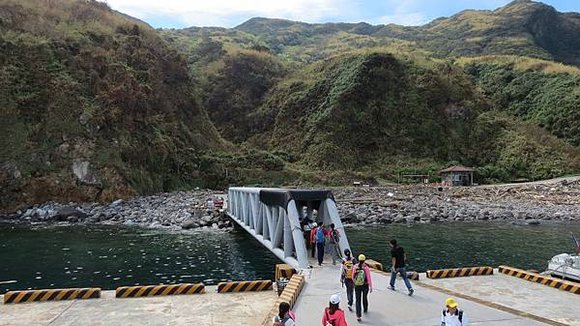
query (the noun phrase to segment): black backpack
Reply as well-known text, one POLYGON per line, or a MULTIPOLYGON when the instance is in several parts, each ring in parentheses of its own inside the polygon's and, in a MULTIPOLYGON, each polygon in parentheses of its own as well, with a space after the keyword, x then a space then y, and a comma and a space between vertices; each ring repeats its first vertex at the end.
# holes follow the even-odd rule
MULTIPOLYGON (((458 318, 460 322, 461 324, 462 322, 463 312, 462 310, 458 310, 458 318)), ((443 311, 443 316, 446 316, 446 312, 448 311, 444 310, 443 311)))

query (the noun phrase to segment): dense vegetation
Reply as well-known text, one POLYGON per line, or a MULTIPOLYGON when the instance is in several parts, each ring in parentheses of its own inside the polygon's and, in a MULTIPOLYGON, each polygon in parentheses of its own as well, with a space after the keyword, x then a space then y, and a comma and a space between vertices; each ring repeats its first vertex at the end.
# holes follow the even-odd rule
POLYGON ((491 62, 469 64, 465 70, 473 76, 477 83, 494 103, 496 107, 504 109, 523 119, 531 121, 548 130, 558 137, 566 140, 573 145, 580 146, 580 73, 546 73, 539 71, 529 70, 521 71, 509 64, 504 65, 491 62))
POLYGON ((18 177, 10 183, 13 189, 3 189, 2 205, 18 196, 24 196, 23 200, 48 200, 54 198, 65 198, 82 200, 114 198, 121 195, 174 189, 193 183, 204 184, 198 173, 196 158, 203 150, 223 147, 222 141, 196 98, 192 95, 193 87, 184 59, 173 50, 146 24, 114 13, 104 4, 91 1, 3 1, 1 6, 0 37, 0 121, 2 133, 0 140, 0 161, 18 177), (71 169, 75 161, 90 161, 88 175, 80 182, 73 177, 71 169))
POLYGON ((134 194, 200 187, 222 188, 232 184, 343 184, 356 180, 378 182, 395 180, 399 172, 435 173, 451 163, 477 166, 481 182, 548 178, 580 171, 580 68, 566 64, 580 65, 580 14, 559 13, 549 6, 530 1, 518 0, 494 11, 467 11, 418 27, 360 24, 309 24, 276 19, 255 18, 235 28, 191 28, 180 30, 155 30, 140 21, 110 10, 105 4, 90 0, 0 0, 0 208, 49 200, 105 200, 134 194))

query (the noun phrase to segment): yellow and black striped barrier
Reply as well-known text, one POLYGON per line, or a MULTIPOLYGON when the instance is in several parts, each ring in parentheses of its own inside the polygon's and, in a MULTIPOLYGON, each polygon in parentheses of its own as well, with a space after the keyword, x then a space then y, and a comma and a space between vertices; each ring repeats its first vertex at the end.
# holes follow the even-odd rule
POLYGON ((296 272, 294 268, 287 264, 276 264, 275 271, 275 279, 276 281, 283 277, 283 278, 290 279, 296 272))
POLYGON ((218 293, 242 292, 255 291, 259 291, 272 290, 272 280, 257 280, 255 281, 246 281, 226 282, 222 282, 218 284, 218 293))
POLYGON ((134 286, 118 287, 116 290, 116 298, 145 297, 154 296, 177 295, 200 294, 205 293, 205 285, 201 283, 199 284, 182 284, 160 285, 134 286))
POLYGON ((304 286, 305 281, 303 275, 298 274, 294 274, 275 303, 274 306, 263 321, 262 326, 272 326, 272 321, 274 316, 278 313, 279 305, 281 302, 285 302, 289 303, 290 307, 293 308, 304 286))
POLYGON ((53 301, 62 300, 87 299, 100 298, 101 288, 70 288, 68 289, 50 289, 36 290, 14 291, 10 291, 4 294, 4 304, 20 303, 40 301, 53 301))
POLYGON ((545 285, 558 289, 576 294, 580 294, 580 284, 556 278, 549 276, 544 276, 537 273, 530 272, 508 266, 499 266, 498 271, 501 273, 516 277, 533 282, 539 283, 545 285))
POLYGON ((463 277, 467 276, 482 275, 493 275, 493 267, 483 266, 485 267, 473 267, 450 269, 432 270, 428 270, 426 273, 428 278, 434 279, 439 278, 463 277))

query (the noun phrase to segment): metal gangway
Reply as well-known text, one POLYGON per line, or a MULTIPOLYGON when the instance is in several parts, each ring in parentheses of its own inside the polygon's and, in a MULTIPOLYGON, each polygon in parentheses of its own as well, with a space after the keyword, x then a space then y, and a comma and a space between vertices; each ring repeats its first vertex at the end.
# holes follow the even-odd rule
POLYGON ((300 190, 272 188, 230 187, 228 193, 228 208, 227 213, 232 219, 284 262, 299 270, 309 268, 308 255, 305 239, 305 230, 301 227, 308 221, 322 223, 328 227, 332 222, 340 234, 339 243, 340 253, 346 248, 350 248, 345 231, 340 219, 332 193, 327 190, 300 190))

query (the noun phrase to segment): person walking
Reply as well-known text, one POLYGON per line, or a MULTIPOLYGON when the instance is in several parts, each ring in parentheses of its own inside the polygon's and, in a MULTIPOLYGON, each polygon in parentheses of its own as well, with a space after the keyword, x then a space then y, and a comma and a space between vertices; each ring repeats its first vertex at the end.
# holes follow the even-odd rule
POLYGON ((322 320, 322 326, 348 326, 346 320, 345 315, 343 310, 339 308, 340 301, 340 295, 335 294, 330 297, 329 306, 324 310, 322 320))
POLYGON ((325 246, 326 240, 327 232, 324 227, 324 224, 321 222, 317 229, 315 234, 316 246, 318 262, 318 265, 321 266, 323 262, 325 246))
POLYGON ((348 248, 343 251, 345 256, 341 262, 341 283, 343 287, 346 286, 346 290, 348 302, 348 307, 349 311, 352 311, 353 299, 354 290, 353 271, 354 265, 357 265, 357 260, 351 256, 351 252, 348 248))
POLYGON ((446 308, 442 313, 440 326, 469 326, 469 322, 467 316, 463 311, 458 309, 458 304, 453 298, 449 298, 445 300, 446 308))
POLYGON ((294 312, 290 309, 290 304, 287 302, 281 302, 279 305, 279 312, 273 319, 273 325, 276 326, 295 326, 295 316, 294 312))
POLYGON ((310 233, 310 238, 311 256, 313 258, 315 258, 316 246, 316 237, 317 223, 313 223, 312 226, 310 233))
POLYGON ((353 274, 355 290, 356 302, 356 311, 357 321, 362 321, 361 304, 362 299, 362 307, 365 314, 368 310, 368 292, 372 293, 372 282, 370 270, 369 266, 365 263, 366 257, 363 253, 358 256, 358 264, 353 266, 353 274))
POLYGON ((339 260, 341 255, 339 246, 340 232, 336 229, 335 228, 335 224, 333 223, 331 224, 330 225, 329 237, 330 247, 330 253, 332 257, 332 264, 336 266, 336 261, 339 260))
POLYGON ((395 283, 396 277, 398 273, 402 276, 404 282, 408 290, 408 295, 412 297, 414 290, 408 278, 405 266, 406 259, 406 254, 403 248, 399 246, 396 239, 392 239, 390 242, 391 250, 392 264, 390 282, 390 289, 394 291, 395 289, 395 283))

